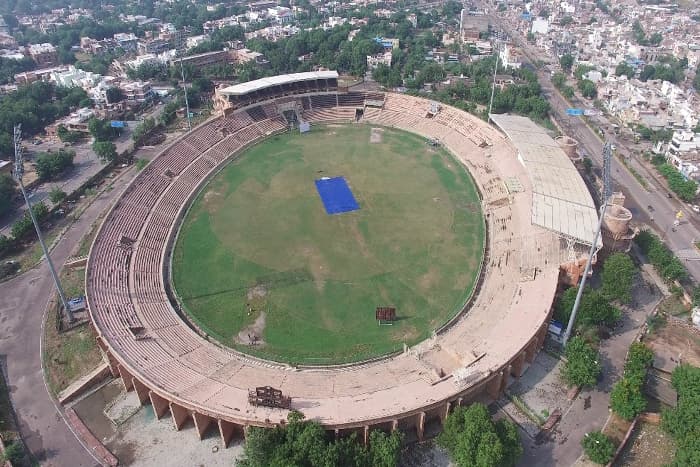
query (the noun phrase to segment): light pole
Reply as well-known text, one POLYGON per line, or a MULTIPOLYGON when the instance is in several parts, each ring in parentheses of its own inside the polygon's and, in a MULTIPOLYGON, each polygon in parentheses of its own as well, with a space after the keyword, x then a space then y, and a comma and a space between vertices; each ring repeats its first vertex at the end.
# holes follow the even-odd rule
POLYGON ((185 101, 186 107, 188 130, 191 130, 190 109, 189 111, 189 108, 187 90, 184 71, 182 56, 180 56, 180 63, 181 73, 183 84, 185 101))
POLYGON ((68 323, 74 322, 74 317, 70 308, 56 272, 48 250, 45 244, 41 233, 39 224, 34 214, 30 201, 23 184, 22 178, 24 171, 22 149, 21 124, 14 126, 14 133, 13 137, 15 157, 14 172, 14 177, 18 183, 19 187, 27 205, 28 211, 36 231, 37 236, 45 257, 64 310, 68 323))

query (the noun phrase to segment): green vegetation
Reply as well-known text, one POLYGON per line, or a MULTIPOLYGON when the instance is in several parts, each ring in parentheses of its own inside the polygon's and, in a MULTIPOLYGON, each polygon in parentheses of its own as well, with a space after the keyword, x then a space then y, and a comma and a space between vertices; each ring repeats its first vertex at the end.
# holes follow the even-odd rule
POLYGON ((468 407, 458 406, 445 420, 443 432, 438 436, 438 444, 449 452, 452 459, 459 467, 484 466, 498 466, 507 467, 516 465, 523 451, 518 432, 514 423, 505 419, 493 422, 486 407, 479 403, 475 403, 468 407))
POLYGON ((135 160, 136 169, 139 171, 146 167, 147 166, 149 161, 146 159, 139 158, 135 160))
POLYGON ((665 129, 653 130, 649 128, 642 125, 637 125, 636 130, 640 137, 645 140, 651 141, 655 144, 659 141, 665 142, 670 141, 673 135, 673 130, 665 129))
POLYGON ((672 373, 672 383, 678 394, 678 403, 676 407, 662 411, 662 427, 673 437, 677 444, 677 449, 672 466, 677 467, 695 465, 700 465, 700 410, 700 368, 694 367, 687 364, 680 364, 672 373))
POLYGON ((599 431, 586 433, 581 443, 585 453, 592 462, 603 465, 609 463, 615 452, 615 447, 611 439, 599 431))
POLYGON ((661 34, 657 32, 648 37, 647 36, 639 20, 635 20, 632 28, 635 40, 637 44, 645 46, 651 45, 654 46, 659 45, 663 38, 661 34))
POLYGON ((622 61, 616 66, 615 73, 616 76, 620 76, 625 75, 629 79, 634 78, 635 72, 634 68, 626 62, 622 61))
POLYGON ((91 118, 88 123, 88 129, 93 138, 98 141, 111 141, 118 137, 121 133, 122 129, 113 127, 111 125, 111 121, 106 119, 91 118))
POLYGON ((0 459, 3 463, 8 461, 14 465, 20 465, 24 458, 25 454, 24 446, 20 440, 16 440, 11 442, 10 442, 5 446, 5 450, 0 459))
POLYGON ((349 437, 334 441, 329 441, 325 431, 317 421, 304 421, 304 415, 296 411, 288 413, 288 424, 270 429, 251 427, 246 436, 243 458, 237 461, 237 467, 281 467, 285 466, 306 467, 395 467, 398 463, 403 434, 397 430, 389 434, 374 429, 369 435, 369 447, 365 447, 358 441, 355 432, 349 437))
POLYGON ((92 145, 92 149, 99 158, 103 161, 109 162, 114 161, 117 157, 116 145, 110 141, 96 141, 92 145))
POLYGON ((566 361, 562 369, 562 377, 566 383, 572 386, 591 387, 595 385, 602 368, 599 359, 599 353, 581 337, 576 336, 568 341, 565 351, 566 361))
POLYGON ((55 204, 61 202, 66 197, 66 193, 57 186, 53 186, 49 194, 49 198, 51 202, 55 204))
POLYGON ((566 76, 562 73, 557 72, 553 75, 551 80, 553 84, 562 94, 566 99, 571 99, 574 95, 574 89, 566 84, 566 76))
POLYGON ((664 279, 670 282, 677 280, 683 280, 687 278, 688 274, 683 264, 666 246, 656 235, 645 229, 639 233, 635 239, 635 241, 657 271, 664 279))
MULTIPOLYGON (((26 211, 23 216, 12 225, 11 232, 12 236, 16 241, 20 241, 24 240, 31 235, 33 237, 35 231, 31 217, 28 211, 26 211)), ((49 213, 48 207, 42 202, 32 205, 32 211, 38 222, 40 223, 48 217, 49 213)))
POLYGON ((45 181, 51 180, 56 178, 60 175, 67 169, 73 166, 73 160, 75 156, 75 151, 60 149, 56 152, 41 152, 36 157, 36 172, 40 180, 45 181))
POLYGON ((594 99, 597 95, 597 88, 594 82, 590 80, 586 79, 578 80, 578 87, 584 97, 590 99, 594 99))
POLYGON ((132 133, 132 138, 136 147, 142 145, 145 140, 157 126, 155 119, 148 117, 138 124, 132 133))
POLYGON ((559 61, 561 68, 567 72, 567 73, 571 72, 572 67, 574 62, 574 58, 570 53, 569 55, 568 53, 561 56, 559 61))
POLYGON ((386 128, 381 130, 382 142, 370 144, 370 126, 318 126, 309 134, 281 134, 251 148, 217 175, 194 203, 183 224, 173 255, 173 281, 189 315, 213 337, 230 346, 269 358, 296 363, 321 363, 359 360, 397 350, 426 338, 459 311, 472 292, 483 255, 484 227, 476 190, 468 172, 443 149, 430 147, 420 136, 386 128), (328 217, 313 184, 316 177, 345 175, 362 209, 328 217), (375 306, 395 306, 399 319, 390 326, 378 326, 374 316, 375 306), (247 346, 248 334, 256 335, 265 344, 247 346))
POLYGON ((12 177, 8 174, 2 173, 4 174, 0 174, 0 217, 12 209, 13 205, 12 201, 15 195, 16 189, 16 183, 12 177))
POLYGON ((57 135, 61 142, 68 143, 74 143, 83 139, 84 135, 82 132, 76 131, 71 131, 67 129, 64 125, 59 125, 57 129, 57 135))
POLYGON ((683 176, 675 167, 665 162, 657 167, 660 174, 666 178, 670 189, 675 193, 683 200, 687 202, 692 202, 695 198, 698 186, 694 180, 686 179, 683 176))
POLYGON ((684 71, 687 66, 687 61, 679 60, 671 56, 664 56, 659 59, 659 63, 655 65, 646 65, 642 70, 639 79, 642 81, 646 81, 650 79, 659 80, 663 80, 678 84, 684 79, 685 75, 684 71))
POLYGON ((646 377, 647 369, 653 364, 653 352, 641 342, 635 342, 630 346, 624 368, 623 378, 615 384, 611 393, 610 400, 611 408, 615 413, 626 420, 631 420, 638 415, 646 408, 647 402, 642 392, 642 388, 646 377))
POLYGON ((36 66, 35 62, 29 57, 25 57, 20 60, 13 59, 4 57, 0 57, 0 84, 7 84, 13 82, 15 74, 21 73, 27 71, 33 70, 36 66))
POLYGON ((628 303, 631 299, 631 294, 633 283, 637 273, 637 269, 634 263, 628 254, 624 253, 615 253, 605 260, 601 274, 601 279, 602 283, 601 290, 603 295, 610 300, 618 300, 624 303, 628 303))
POLYGON ((696 91, 700 91, 700 64, 699 64, 696 69, 695 74, 693 81, 693 87, 694 87, 696 91))
POLYGON ((85 91, 78 87, 69 88, 57 87, 52 84, 39 81, 26 86, 22 86, 15 92, 5 95, 0 101, 0 158, 9 160, 13 158, 14 150, 12 140, 13 128, 15 124, 21 123, 23 135, 27 138, 43 131, 46 126, 58 118, 66 115, 79 106, 92 105, 85 91))

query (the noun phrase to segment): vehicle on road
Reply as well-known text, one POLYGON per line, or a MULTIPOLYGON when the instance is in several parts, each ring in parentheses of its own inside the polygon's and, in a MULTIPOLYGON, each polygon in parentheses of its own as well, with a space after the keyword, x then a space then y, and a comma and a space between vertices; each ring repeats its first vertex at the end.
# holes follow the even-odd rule
POLYGON ((669 199, 673 197, 671 193, 669 192, 667 192, 667 196, 669 199))
POLYGON ((700 206, 696 205, 693 205, 692 208, 693 211, 697 213, 700 213, 700 206))
POLYGON ((654 209, 652 205, 648 205, 647 208, 649 212, 654 212, 654 209))

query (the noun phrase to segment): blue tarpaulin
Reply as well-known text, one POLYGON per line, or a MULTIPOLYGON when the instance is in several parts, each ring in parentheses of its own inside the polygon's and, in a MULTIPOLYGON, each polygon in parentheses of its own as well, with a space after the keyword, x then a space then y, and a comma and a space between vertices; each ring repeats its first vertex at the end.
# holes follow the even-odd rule
POLYGON ((360 209, 358 204, 344 177, 335 177, 331 178, 325 177, 315 181, 316 188, 323 203, 327 214, 331 215, 341 213, 348 212, 360 209))
POLYGON ((571 108, 570 108, 566 110, 567 115, 574 116, 580 116, 584 115, 584 113, 583 109, 571 108))
POLYGON ((111 127, 116 128, 123 128, 126 126, 124 121, 111 121, 111 127))

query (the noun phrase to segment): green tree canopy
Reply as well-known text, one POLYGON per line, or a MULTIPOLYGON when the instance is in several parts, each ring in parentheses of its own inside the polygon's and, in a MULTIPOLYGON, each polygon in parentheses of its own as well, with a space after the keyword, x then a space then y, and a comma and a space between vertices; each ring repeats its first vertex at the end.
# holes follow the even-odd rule
POLYGON ((114 143, 110 141, 100 141, 98 140, 93 143, 92 148, 101 160, 110 162, 116 159, 117 155, 116 147, 114 143))
POLYGON ((75 156, 75 152, 61 149, 57 152, 43 152, 38 154, 36 158, 36 171, 39 178, 44 181, 54 179, 68 168, 73 166, 73 160, 75 156))
POLYGON ((574 386, 591 387, 595 385, 602 368, 599 359, 598 352, 580 337, 576 336, 569 341, 565 350, 566 361, 562 370, 562 377, 567 384, 574 386))
POLYGON ((605 435, 599 431, 595 431, 586 434, 581 443, 584 449, 584 451, 590 460, 601 465, 607 464, 612 458, 615 451, 615 447, 611 440, 605 435))
POLYGON ((236 463, 240 467, 284 467, 288 466, 303 467, 359 467, 364 466, 393 467, 397 465, 403 435, 398 430, 388 434, 375 430, 370 433, 370 445, 368 449, 358 442, 355 435, 335 441, 330 441, 322 427, 316 422, 303 420, 303 414, 293 411, 288 416, 288 424, 271 429, 252 427, 246 438, 243 458, 236 463))
POLYGON ((583 79, 578 82, 578 87, 582 94, 585 98, 592 99, 597 96, 597 88, 594 82, 587 79, 583 79))
POLYGON ((602 292, 604 296, 611 300, 619 300, 626 303, 632 299, 631 294, 633 283, 637 273, 637 269, 634 263, 628 254, 624 253, 615 253, 606 259, 601 273, 602 285, 602 292))
POLYGON ((627 420, 632 420, 646 408, 647 402, 641 392, 641 387, 636 382, 627 378, 623 378, 615 384, 610 395, 610 404, 613 411, 621 417, 627 420))
POLYGON ((522 454, 522 447, 517 429, 513 423, 508 420, 500 420, 494 423, 484 405, 476 403, 468 407, 458 407, 446 418, 443 431, 438 438, 438 444, 447 450, 457 465, 461 467, 474 466, 514 466, 522 454))
POLYGON ((570 72, 572 68, 574 61, 574 57, 570 54, 565 54, 560 57, 560 65, 565 72, 570 72))
POLYGON ((628 79, 633 79, 635 72, 634 68, 625 61, 622 61, 616 66, 615 73, 616 76, 620 76, 624 75, 628 77, 628 79))
POLYGON ((15 186, 15 182, 12 177, 8 174, 0 174, 0 217, 12 209, 12 201, 15 194, 16 187, 15 186))
POLYGON ((677 444, 677 448, 674 460, 672 464, 675 467, 694 465, 700 465, 700 406, 700 368, 694 367, 687 364, 680 364, 672 373, 672 383, 678 394, 678 402, 675 408, 662 411, 662 427, 673 436, 677 444))

